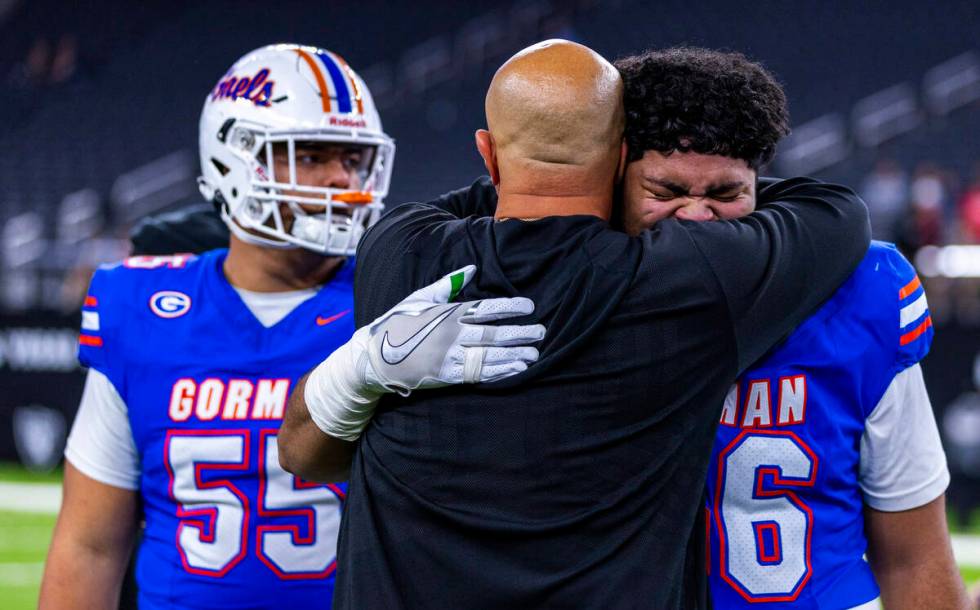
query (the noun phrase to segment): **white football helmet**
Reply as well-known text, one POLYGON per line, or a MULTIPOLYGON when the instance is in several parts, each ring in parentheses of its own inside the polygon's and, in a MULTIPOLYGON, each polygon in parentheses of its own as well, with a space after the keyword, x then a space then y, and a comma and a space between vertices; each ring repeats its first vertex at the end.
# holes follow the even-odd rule
POLYGON ((395 148, 393 140, 385 134, 371 95, 361 78, 336 54, 320 48, 288 44, 269 45, 246 54, 229 69, 205 100, 200 121, 199 142, 202 174, 198 181, 202 195, 219 205, 223 220, 240 240, 272 248, 303 247, 326 255, 352 255, 363 232, 379 219, 389 187, 395 148), (296 144, 310 142, 345 144, 364 149, 357 172, 361 182, 355 191, 298 183, 296 171, 296 144), (276 175, 273 160, 273 145, 284 146, 288 153, 289 175, 276 175), (282 209, 291 210, 284 219, 282 209))

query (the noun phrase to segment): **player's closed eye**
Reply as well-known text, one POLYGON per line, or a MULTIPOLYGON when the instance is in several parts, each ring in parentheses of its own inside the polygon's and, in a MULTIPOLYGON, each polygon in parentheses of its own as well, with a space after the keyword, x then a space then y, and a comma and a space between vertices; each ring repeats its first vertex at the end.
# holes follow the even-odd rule
POLYGON ((710 198, 720 202, 732 202, 738 199, 743 193, 737 192, 733 192, 735 193, 717 194, 710 195, 710 198))
POLYGON ((651 196, 659 201, 670 201, 675 199, 679 196, 672 192, 660 192, 650 191, 651 196))

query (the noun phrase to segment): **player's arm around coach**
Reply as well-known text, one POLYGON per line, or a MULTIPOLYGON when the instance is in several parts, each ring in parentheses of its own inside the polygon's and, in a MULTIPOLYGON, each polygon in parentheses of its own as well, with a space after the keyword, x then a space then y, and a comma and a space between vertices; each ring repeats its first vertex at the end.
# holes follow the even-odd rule
MULTIPOLYGON (((823 258, 835 261, 823 271, 862 255, 868 244, 867 210, 852 192, 832 185, 816 185, 825 197, 816 196, 802 184, 795 183, 786 187, 786 196, 766 212, 725 230, 712 227, 687 227, 682 231, 672 230, 669 235, 641 236, 642 242, 652 240, 690 248, 692 241, 698 244, 714 242, 701 254, 717 273, 731 307, 740 346, 739 365, 743 369, 796 324, 797 318, 785 315, 788 294, 798 310, 812 309, 837 285, 844 274, 817 274, 815 265, 803 262, 823 258)), ((346 366, 350 378, 340 391, 328 392, 311 388, 308 377, 294 389, 279 440, 282 466, 300 476, 322 480, 344 475, 354 451, 354 441, 368 421, 379 395, 356 366, 346 366), (347 438, 330 432, 336 425, 352 426, 356 419, 357 431, 347 438), (331 409, 316 408, 309 400, 337 402, 331 409), (310 417, 310 412, 321 412, 319 419, 310 417)), ((451 223, 473 215, 485 215, 493 210, 494 183, 480 180, 469 189, 452 193, 429 204, 416 204, 393 210, 383 222, 386 227, 399 225, 413 210, 435 222, 451 223)), ((334 376, 343 376, 344 364, 337 359, 320 366, 322 379, 328 369, 334 376)), ((375 355, 366 342, 360 347, 362 356, 375 355)))

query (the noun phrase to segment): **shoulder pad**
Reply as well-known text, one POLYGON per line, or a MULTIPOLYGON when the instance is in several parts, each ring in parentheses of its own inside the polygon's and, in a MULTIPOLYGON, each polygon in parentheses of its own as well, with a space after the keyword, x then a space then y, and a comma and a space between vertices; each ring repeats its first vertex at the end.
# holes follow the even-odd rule
POLYGON ((877 306, 887 312, 891 319, 892 331, 888 333, 888 340, 892 341, 896 354, 897 372, 920 361, 929 351, 933 336, 932 321, 924 289, 914 268, 892 243, 874 241, 871 245, 865 263, 872 264, 880 283, 880 289, 874 291, 874 298, 878 301, 877 306))
POLYGON ((208 250, 228 247, 229 239, 229 230, 211 204, 198 204, 144 219, 134 227, 130 234, 134 254, 147 255, 169 254, 177 252, 185 252, 200 253, 208 250))
MULTIPOLYGON (((79 339, 79 360, 84 366, 96 368, 114 381, 112 359, 108 354, 118 354, 127 336, 125 328, 127 321, 144 312, 154 311, 154 300, 151 295, 168 293, 185 284, 190 291, 200 275, 192 272, 200 268, 198 257, 188 254, 158 256, 135 256, 118 263, 100 266, 94 274, 83 302, 81 327, 79 339)), ((156 314, 162 317, 174 316, 180 304, 172 299, 158 307, 168 306, 156 314)))

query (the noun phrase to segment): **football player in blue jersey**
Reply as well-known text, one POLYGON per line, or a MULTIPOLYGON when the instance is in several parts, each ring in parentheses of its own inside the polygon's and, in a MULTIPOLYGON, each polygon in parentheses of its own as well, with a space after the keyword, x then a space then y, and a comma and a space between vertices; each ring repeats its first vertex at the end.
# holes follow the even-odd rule
MULTIPOLYGON (((703 550, 715 608, 966 608, 969 604, 952 555, 944 511, 944 492, 950 478, 919 364, 928 351, 933 331, 926 298, 913 268, 891 244, 875 242, 851 278, 789 338, 741 376, 722 407, 706 492, 703 550)), ((626 137, 630 152, 623 190, 622 225, 635 234, 669 217, 692 221, 723 221, 750 214, 771 183, 757 176, 786 132, 786 98, 780 86, 765 69, 738 54, 685 48, 646 53, 617 62, 625 81, 626 137)), ((322 365, 316 386, 308 385, 303 400, 328 438, 355 439, 371 414, 362 404, 380 389, 332 358, 322 365)), ((378 334, 387 328, 383 319, 361 329, 344 352, 347 363, 363 358, 378 361, 378 334)), ((406 389, 427 387, 421 371, 404 372, 391 386, 406 389)))
MULTIPOLYGON (((89 370, 81 405, 67 443, 64 496, 42 584, 41 608, 114 608, 140 521, 145 522, 136 568, 140 608, 246 608, 329 607, 332 595, 337 535, 346 486, 314 484, 294 477, 280 468, 276 439, 291 384, 351 337, 354 330, 352 308, 353 252, 362 233, 378 218, 388 189, 395 147, 384 131, 366 84, 337 54, 318 48, 284 44, 264 47, 245 55, 228 70, 205 100, 200 122, 201 192, 218 207, 231 233, 230 247, 201 255, 139 256, 96 272, 84 303, 79 358, 89 370)), ((495 370, 475 368, 473 381, 524 369, 535 353, 523 350, 510 363, 505 349, 495 370)), ((515 300, 526 314, 527 300, 515 300)))
MULTIPOLYGON (((874 241, 866 257, 845 285, 782 344, 742 374, 723 406, 707 484, 708 569, 713 599, 716 608, 965 608, 968 602, 951 551, 945 515, 944 493, 949 481, 945 457, 919 364, 928 351, 933 332, 926 296, 912 266, 892 245, 874 241)), ((670 216, 693 221, 722 221, 746 215, 756 208, 757 170, 768 161, 780 133, 770 118, 785 113, 785 97, 772 75, 740 55, 699 49, 674 49, 647 53, 616 62, 626 85, 627 139, 632 154, 624 185, 624 226, 634 233, 670 216)))

